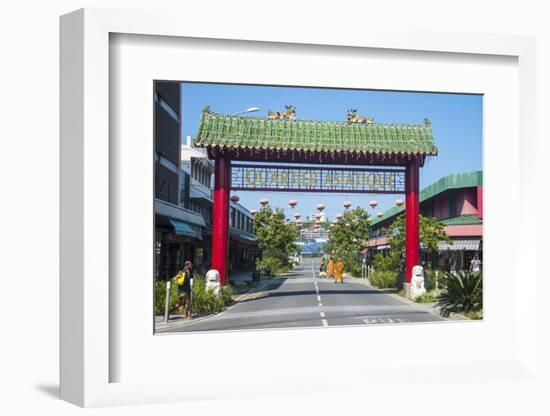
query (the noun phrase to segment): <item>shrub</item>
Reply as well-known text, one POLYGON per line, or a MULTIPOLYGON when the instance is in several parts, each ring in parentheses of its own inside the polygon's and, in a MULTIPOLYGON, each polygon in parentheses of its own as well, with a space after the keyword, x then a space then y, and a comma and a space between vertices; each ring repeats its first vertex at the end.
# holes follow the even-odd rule
POLYGON ((192 313, 203 314, 207 314, 216 313, 222 311, 224 307, 224 304, 221 296, 217 296, 215 292, 211 289, 206 289, 206 280, 201 276, 196 276, 193 281, 192 294, 192 313))
POLYGON ((426 269, 425 271, 427 276, 426 289, 431 291, 436 289, 435 285, 436 279, 436 270, 438 273, 438 288, 443 290, 444 286, 444 278, 445 272, 441 270, 430 269, 426 269))
POLYGON ((344 255, 343 258, 344 267, 344 271, 345 273, 349 273, 353 276, 358 277, 360 277, 362 272, 361 266, 362 267, 361 263, 357 258, 356 256, 349 255, 344 255))
POLYGON ((436 301, 436 297, 434 293, 432 292, 426 292, 416 298, 415 301, 415 302, 420 303, 432 303, 436 301))
POLYGON ((464 313, 465 316, 470 319, 475 320, 479 320, 483 319, 483 309, 481 309, 477 311, 472 311, 464 313))
POLYGON ((388 270, 384 271, 376 270, 370 274, 369 279, 370 283, 374 286, 381 288, 396 288, 397 282, 397 276, 398 276, 397 272, 388 270))
POLYGON ((268 276, 274 276, 277 274, 283 273, 289 271, 288 264, 283 260, 279 258, 273 257, 264 257, 264 258, 256 260, 256 266, 258 270, 265 270, 268 276))
POLYGON ((234 291, 233 287, 229 286, 222 286, 221 291, 221 298, 223 305, 224 306, 228 306, 232 304, 233 302, 233 297, 234 291))
POLYGON ((377 253, 373 259, 373 266, 375 270, 380 271, 397 271, 399 267, 399 263, 398 259, 394 256, 390 255, 384 255, 381 253, 377 253))
MULTIPOLYGON (((222 311, 227 306, 233 303, 234 288, 230 285, 221 287, 220 296, 216 296, 215 292, 211 289, 207 290, 205 277, 200 275, 195 275, 193 280, 192 303, 192 312, 200 314, 207 313, 216 313, 222 311)), ((159 281, 154 284, 155 298, 155 304, 154 306, 156 315, 164 315, 165 309, 166 281, 159 281)), ((177 284, 172 283, 170 293, 170 314, 178 313, 176 306, 178 301, 177 284)))
POLYGON ((437 298, 437 304, 441 309, 441 314, 448 316, 450 312, 456 312, 463 313, 481 310, 483 306, 482 301, 482 273, 478 272, 472 273, 462 271, 453 273, 445 272, 443 280, 445 288, 437 298))
MULTIPOLYGON (((165 311, 166 289, 166 281, 158 281, 154 283, 155 307, 155 315, 164 315, 165 311)), ((175 306, 178 300, 177 289, 177 285, 173 284, 172 283, 170 291, 170 313, 175 312, 175 306)))

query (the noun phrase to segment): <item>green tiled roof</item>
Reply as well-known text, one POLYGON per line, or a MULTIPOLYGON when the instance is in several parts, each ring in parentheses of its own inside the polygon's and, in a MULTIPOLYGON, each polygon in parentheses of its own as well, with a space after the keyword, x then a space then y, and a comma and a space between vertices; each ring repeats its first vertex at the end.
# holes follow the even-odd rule
POLYGON ((430 122, 417 125, 378 124, 349 124, 345 122, 302 120, 277 120, 261 118, 243 117, 206 112, 202 113, 195 145, 201 147, 216 147, 241 148, 264 150, 288 150, 326 152, 337 152, 346 151, 355 153, 390 154, 408 154, 437 155, 430 122))
POLYGON ((466 225, 475 225, 482 224, 482 221, 478 218, 476 214, 467 214, 455 217, 446 219, 441 221, 441 223, 447 226, 466 225))
MULTIPOLYGON (((430 185, 424 188, 420 192, 419 202, 421 203, 447 190, 452 189, 471 187, 481 186, 483 176, 481 171, 447 175, 430 185)), ((384 212, 383 217, 377 217, 372 219, 371 226, 375 225, 397 215, 405 210, 405 206, 404 205, 400 207, 393 207, 384 212)), ((460 224, 451 224, 455 226, 460 224)))
POLYGON ((447 190, 452 189, 481 186, 483 183, 483 176, 481 171, 476 171, 467 173, 453 174, 449 175, 442 178, 432 184, 421 190, 420 195, 420 202, 421 202, 447 190))

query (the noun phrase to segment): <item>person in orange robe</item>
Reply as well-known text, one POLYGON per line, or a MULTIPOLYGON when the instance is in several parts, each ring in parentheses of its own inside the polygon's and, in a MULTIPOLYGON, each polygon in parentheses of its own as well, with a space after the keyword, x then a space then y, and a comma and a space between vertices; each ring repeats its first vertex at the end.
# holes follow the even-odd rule
POLYGON ((335 282, 336 284, 339 280, 343 284, 344 266, 342 259, 340 256, 336 264, 336 275, 335 282))
POLYGON ((328 278, 332 278, 333 279, 335 275, 335 265, 334 260, 331 256, 327 267, 327 272, 328 278))

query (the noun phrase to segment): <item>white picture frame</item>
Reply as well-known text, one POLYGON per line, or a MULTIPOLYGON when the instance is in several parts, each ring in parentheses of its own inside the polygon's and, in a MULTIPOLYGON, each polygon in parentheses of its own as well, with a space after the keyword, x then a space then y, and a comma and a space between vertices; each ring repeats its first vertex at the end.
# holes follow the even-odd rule
MULTIPOLYGON (((61 366, 61 398, 84 407, 268 395, 312 393, 331 381, 337 390, 367 384, 375 391, 382 391, 396 378, 405 384, 415 382, 414 388, 408 389, 409 399, 424 386, 431 384, 434 376, 453 370, 455 382, 470 383, 508 381, 512 383, 537 383, 536 336, 536 298, 537 269, 533 251, 529 250, 529 241, 536 241, 536 214, 527 210, 534 202, 536 183, 528 179, 536 176, 536 164, 525 149, 536 149, 535 90, 535 43, 533 38, 516 36, 458 33, 434 33, 375 28, 347 28, 329 35, 320 28, 310 27, 278 29, 270 26, 247 29, 245 18, 240 27, 246 36, 235 34, 233 21, 210 26, 202 19, 187 19, 181 14, 93 9, 83 9, 61 17, 61 24, 61 324, 60 354, 61 366), (113 173, 119 172, 111 153, 110 137, 113 133, 111 80, 110 41, 114 34, 160 36, 154 42, 172 42, 178 38, 275 43, 282 50, 293 45, 304 47, 330 46, 332 51, 345 50, 350 52, 362 50, 432 52, 434 63, 440 57, 466 55, 473 63, 480 56, 510 57, 517 60, 519 94, 517 110, 511 125, 518 126, 518 134, 513 133, 518 151, 517 162, 504 177, 512 179, 511 195, 522 199, 515 206, 522 215, 516 218, 522 231, 518 244, 517 256, 506 281, 513 284, 519 272, 517 266, 522 265, 522 284, 514 293, 514 308, 511 317, 516 320, 513 337, 515 344, 495 353, 495 360, 477 360, 473 355, 436 363, 422 360, 413 366, 405 366, 402 360, 396 360, 396 366, 366 364, 355 368, 334 363, 318 371, 296 361, 293 373, 282 367, 280 371, 258 369, 255 361, 243 367, 237 382, 221 391, 210 389, 210 381, 191 373, 192 382, 186 388, 146 372, 142 377, 122 377, 113 370, 123 358, 112 345, 114 337, 112 318, 121 306, 114 303, 113 292, 117 291, 109 277, 120 265, 111 253, 112 229, 120 219, 113 210, 113 173)), ((303 345, 318 339, 332 344, 345 333, 336 328, 325 331, 293 332, 303 345)), ((455 325, 455 331, 481 331, 478 323, 467 323, 469 327, 455 325)), ((278 83, 294 84, 291 73, 279 75, 278 83)), ((496 211, 489 198, 485 198, 485 217, 496 211)), ((179 341, 174 337, 163 337, 164 348, 179 341)), ((276 340, 280 332, 267 332, 263 338, 276 340)), ((504 165, 500 165, 488 172, 490 181, 504 165)), ((483 326, 498 321, 489 312, 483 326)), ((412 334, 413 326, 397 328, 404 334, 412 334)), ((243 338, 232 337, 235 342, 243 342, 243 338)), ((486 291, 497 289, 489 284, 486 291)))

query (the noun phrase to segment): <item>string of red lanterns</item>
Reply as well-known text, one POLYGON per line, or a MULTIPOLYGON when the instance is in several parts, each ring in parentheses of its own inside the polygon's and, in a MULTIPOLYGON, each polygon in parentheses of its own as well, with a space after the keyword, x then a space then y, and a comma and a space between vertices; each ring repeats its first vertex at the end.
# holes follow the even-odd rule
MULTIPOLYGON (((313 218, 316 218, 315 225, 319 226, 322 216, 321 212, 325 211, 326 205, 323 203, 318 203, 316 207, 319 212, 320 213, 312 215, 313 218)), ((298 203, 298 201, 294 199, 288 200, 288 204, 291 208, 295 208, 298 203)), ((331 228, 337 224, 338 220, 342 218, 344 214, 340 213, 336 215, 336 220, 332 221, 331 228)), ((237 203, 240 201, 240 197, 237 195, 232 195, 230 199, 233 203, 237 203)), ((376 208, 378 206, 378 202, 376 200, 372 200, 368 203, 372 209, 376 208)), ((266 198, 262 198, 259 202, 264 207, 269 204, 269 200, 266 198)), ((352 204, 349 200, 345 200, 343 205, 346 210, 350 208, 352 204)), ((404 201, 400 199, 395 200, 395 205, 399 207, 404 206, 404 201)), ((302 215, 295 212, 294 217, 297 223, 302 221, 298 221, 302 215)), ((249 211, 252 216, 257 215, 257 210, 253 209, 249 211)), ((381 210, 376 213, 377 217, 381 218, 384 214, 381 210)), ((372 222, 370 216, 367 220, 368 223, 372 222)))

